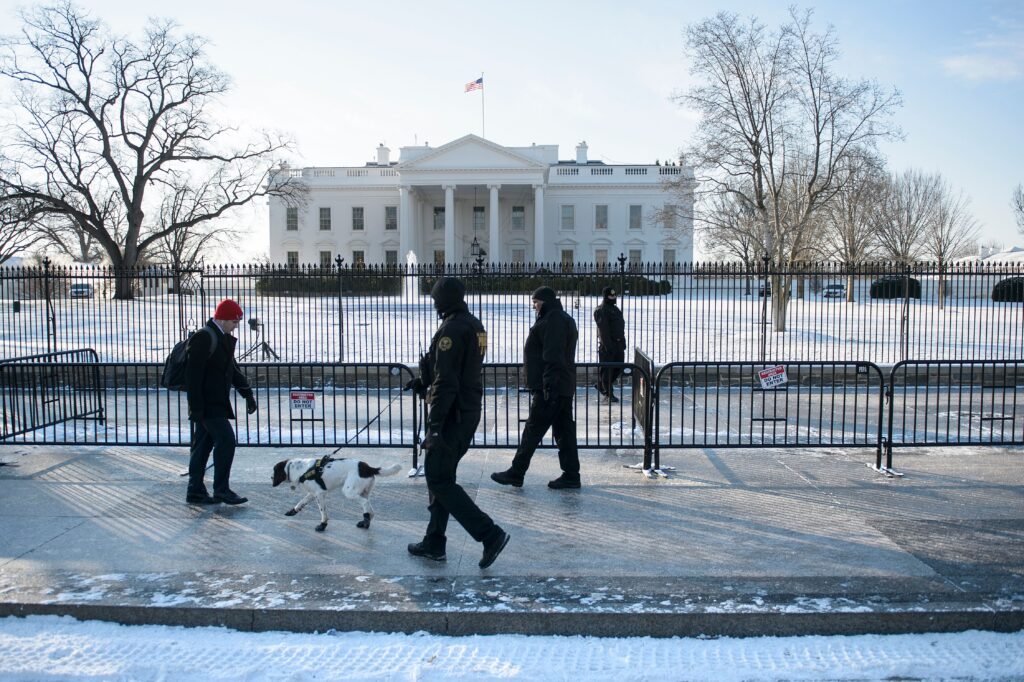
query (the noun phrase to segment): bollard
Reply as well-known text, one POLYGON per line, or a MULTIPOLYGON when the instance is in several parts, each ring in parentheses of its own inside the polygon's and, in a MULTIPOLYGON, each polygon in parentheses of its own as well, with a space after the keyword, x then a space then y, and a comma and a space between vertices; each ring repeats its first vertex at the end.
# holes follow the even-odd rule
POLYGON ((13 313, 20 313, 21 307, 21 302, 19 301, 13 301, 12 305, 13 313))

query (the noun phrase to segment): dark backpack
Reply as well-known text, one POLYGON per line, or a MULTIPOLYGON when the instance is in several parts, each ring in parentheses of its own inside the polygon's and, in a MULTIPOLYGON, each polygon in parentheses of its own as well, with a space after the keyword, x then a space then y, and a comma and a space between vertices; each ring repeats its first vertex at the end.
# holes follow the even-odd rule
POLYGON ((217 335, 207 327, 203 326, 199 331, 189 333, 188 338, 175 344, 165 360, 164 366, 160 380, 160 385, 172 391, 182 391, 186 390, 185 382, 188 344, 196 333, 204 331, 210 335, 211 341, 209 356, 215 351, 218 342, 217 335))

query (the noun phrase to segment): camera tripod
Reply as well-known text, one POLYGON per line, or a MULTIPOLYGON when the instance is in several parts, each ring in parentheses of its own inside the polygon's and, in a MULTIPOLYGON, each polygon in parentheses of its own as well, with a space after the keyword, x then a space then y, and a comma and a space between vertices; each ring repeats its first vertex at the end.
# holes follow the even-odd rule
POLYGON ((256 318, 250 318, 248 321, 249 328, 257 334, 252 346, 236 359, 241 360, 248 358, 258 351, 260 352, 264 361, 272 358, 276 361, 280 361, 280 357, 267 341, 260 339, 261 331, 264 325, 256 318))

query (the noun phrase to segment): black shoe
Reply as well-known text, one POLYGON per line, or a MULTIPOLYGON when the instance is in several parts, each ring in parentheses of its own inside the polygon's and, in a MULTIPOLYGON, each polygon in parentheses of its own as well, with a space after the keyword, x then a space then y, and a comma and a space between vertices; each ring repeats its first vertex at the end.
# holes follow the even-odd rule
POLYGON ((600 395, 604 395, 605 393, 604 389, 603 388, 600 383, 596 383, 595 385, 594 383, 594 388, 597 390, 600 395))
POLYGON ((440 562, 446 561, 446 554, 444 549, 438 549, 423 541, 416 543, 410 543, 407 547, 408 552, 415 556, 421 557, 440 562))
POLYGON ((510 539, 510 535, 503 530, 499 530, 499 534, 489 542, 485 543, 482 557, 478 565, 482 570, 492 565, 498 556, 508 543, 510 539))
POLYGON ((229 490, 227 492, 221 493, 215 493, 212 498, 218 502, 222 502, 229 505, 239 505, 247 502, 249 498, 241 497, 234 492, 229 490))
POLYGON ((619 399, 613 394, 615 393, 609 393, 608 392, 607 397, 610 403, 615 403, 619 402, 619 399))
POLYGON ((581 483, 579 478, 568 478, 563 475, 549 482, 547 487, 554 489, 581 489, 581 483))
POLYGON ((206 493, 197 494, 195 493, 189 493, 186 497, 186 502, 189 504, 204 505, 209 505, 218 504, 220 501, 206 493))
POLYGON ((524 477, 515 475, 510 469, 506 471, 491 473, 490 478, 494 481, 503 485, 510 485, 516 487, 523 487, 524 477))

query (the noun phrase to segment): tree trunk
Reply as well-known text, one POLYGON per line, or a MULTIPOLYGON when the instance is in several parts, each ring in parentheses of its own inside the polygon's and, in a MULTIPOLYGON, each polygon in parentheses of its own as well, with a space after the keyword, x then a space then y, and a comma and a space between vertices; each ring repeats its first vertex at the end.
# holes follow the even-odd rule
POLYGON ((854 288, 856 277, 852 274, 848 274, 846 280, 846 302, 851 303, 855 302, 854 293, 854 288))
POLYGON ((771 275, 772 292, 771 303, 773 322, 773 330, 776 332, 786 332, 786 320, 789 298, 789 291, 791 279, 787 276, 775 275, 771 275))

